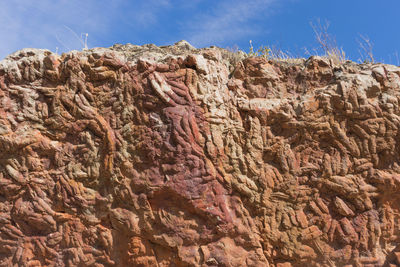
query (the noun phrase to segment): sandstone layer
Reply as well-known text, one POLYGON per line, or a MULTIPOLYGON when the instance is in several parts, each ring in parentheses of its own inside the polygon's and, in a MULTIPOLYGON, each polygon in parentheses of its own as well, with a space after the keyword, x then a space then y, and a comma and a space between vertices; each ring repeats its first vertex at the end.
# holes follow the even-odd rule
POLYGON ((195 49, 185 42, 166 47, 123 45, 57 55, 45 50, 26 49, 16 52, 0 62, 0 266, 269 266, 273 267, 312 266, 400 266, 400 67, 380 64, 335 63, 327 58, 315 57, 297 60, 273 61, 261 58, 246 58, 219 48, 195 49))

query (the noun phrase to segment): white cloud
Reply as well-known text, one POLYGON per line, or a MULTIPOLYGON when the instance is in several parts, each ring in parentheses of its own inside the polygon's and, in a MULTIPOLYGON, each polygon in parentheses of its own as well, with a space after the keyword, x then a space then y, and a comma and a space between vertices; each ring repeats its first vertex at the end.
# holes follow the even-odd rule
POLYGON ((144 43, 153 42, 160 44, 170 44, 182 39, 186 39, 197 47, 214 44, 219 45, 228 43, 267 31, 256 22, 264 19, 269 16, 274 3, 289 0, 222 0, 218 1, 208 0, 129 0, 28 0, 0 0, 0 59, 16 50, 29 47, 49 49, 53 51, 63 52, 73 49, 83 49, 80 38, 82 33, 88 33, 88 47, 108 46, 118 42, 144 43))
POLYGON ((255 25, 258 25, 250 22, 267 17, 270 13, 270 9, 276 1, 274 0, 250 0, 246 1, 236 0, 234 1, 220 1, 211 12, 204 14, 200 14, 190 21, 185 30, 185 34, 190 42, 196 46, 200 47, 211 44, 216 44, 228 41, 232 41, 239 40, 244 37, 253 35, 267 30, 255 25))
MULTIPOLYGON (((170 5, 170 0, 158 0, 136 1, 113 0, 109 1, 103 0, 42 0, 38 1, 32 0, 11 0, 7 1, 1 1, 0 10, 0 36, 2 37, 0 43, 0 59, 16 50, 28 47, 43 48, 55 51, 57 46, 60 53, 72 49, 83 49, 80 38, 81 33, 89 33, 89 48, 94 44, 99 46, 106 36, 112 35, 112 31, 118 30, 118 23, 123 24, 122 27, 131 25, 129 34, 135 35, 135 31, 140 31, 153 24, 157 23, 157 12, 170 5)), ((108 43, 114 43, 111 39, 108 43)))
POLYGON ((57 38, 64 41, 66 46, 71 46, 71 49, 81 48, 79 41, 75 39, 74 35, 65 28, 66 25, 72 29, 81 29, 86 28, 91 31, 94 25, 91 22, 90 16, 97 20, 98 16, 88 10, 97 11, 89 8, 87 4, 81 4, 77 1, 58 1, 56 5, 53 1, 48 0, 34 1, 23 0, 21 1, 3 1, 0 16, 0 25, 8 25, 0 28, 0 34, 3 40, 0 44, 0 57, 17 50, 26 47, 37 47, 55 50, 56 46, 62 47, 62 43, 58 43, 57 38))

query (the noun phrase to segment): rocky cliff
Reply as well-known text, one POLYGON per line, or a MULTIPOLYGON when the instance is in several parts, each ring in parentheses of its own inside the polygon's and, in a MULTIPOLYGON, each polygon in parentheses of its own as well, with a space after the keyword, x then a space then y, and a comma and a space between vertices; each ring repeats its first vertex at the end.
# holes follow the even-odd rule
POLYGON ((326 58, 312 57, 308 59, 272 61, 260 58, 246 58, 219 48, 195 49, 184 41, 167 47, 123 45, 57 55, 45 50, 26 49, 16 52, 0 62, 0 266, 277 266, 400 266, 400 67, 380 64, 335 63, 326 58))

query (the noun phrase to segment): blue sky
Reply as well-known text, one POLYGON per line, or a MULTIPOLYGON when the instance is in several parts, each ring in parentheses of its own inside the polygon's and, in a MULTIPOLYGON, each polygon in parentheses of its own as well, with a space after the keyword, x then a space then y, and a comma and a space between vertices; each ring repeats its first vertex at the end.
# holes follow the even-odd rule
POLYGON ((400 51, 400 22, 399 18, 400 0, 335 0, 249 0, 245 1, 233 0, 148 0, 142 1, 130 0, 0 0, 0 59, 19 49, 27 47, 44 48, 61 53, 73 49, 81 49, 83 46, 80 40, 81 33, 88 33, 88 47, 106 47, 119 43, 169 45, 184 38, 196 47, 219 46, 224 48, 237 46, 247 52, 251 39, 255 48, 261 45, 274 45, 288 51, 295 56, 305 56, 304 47, 310 51, 318 47, 310 23, 318 20, 330 22, 329 32, 336 37, 337 43, 345 51, 348 58, 356 61, 360 58, 358 40, 360 34, 369 38, 373 44, 374 57, 379 61, 399 65, 400 51))

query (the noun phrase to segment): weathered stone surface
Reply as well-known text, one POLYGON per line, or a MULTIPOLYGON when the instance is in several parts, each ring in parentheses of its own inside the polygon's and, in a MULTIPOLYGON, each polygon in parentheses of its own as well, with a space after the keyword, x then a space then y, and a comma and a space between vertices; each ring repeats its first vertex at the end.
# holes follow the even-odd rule
POLYGON ((328 59, 316 57, 289 62, 250 58, 245 59, 219 48, 195 49, 184 41, 168 47, 120 45, 107 49, 100 48, 58 56, 44 50, 23 49, 0 62, 0 266, 298 266, 397 266, 400 261, 400 161, 399 128, 400 68, 383 64, 359 65, 349 62, 338 66, 328 59))

